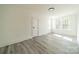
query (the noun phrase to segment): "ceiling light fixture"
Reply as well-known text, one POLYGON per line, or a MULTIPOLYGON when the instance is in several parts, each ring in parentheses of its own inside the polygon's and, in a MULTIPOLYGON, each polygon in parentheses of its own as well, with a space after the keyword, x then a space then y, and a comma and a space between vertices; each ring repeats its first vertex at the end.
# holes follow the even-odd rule
POLYGON ((48 9, 48 11, 52 11, 56 9, 52 7, 48 9))

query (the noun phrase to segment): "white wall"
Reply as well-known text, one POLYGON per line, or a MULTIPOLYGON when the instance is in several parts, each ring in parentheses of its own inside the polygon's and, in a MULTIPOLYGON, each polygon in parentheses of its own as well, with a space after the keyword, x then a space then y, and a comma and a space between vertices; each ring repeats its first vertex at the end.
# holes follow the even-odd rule
POLYGON ((79 11, 77 14, 77 41, 79 45, 79 11))
POLYGON ((39 18, 39 35, 42 35, 50 33, 50 21, 49 23, 50 19, 49 20, 48 15, 40 15, 39 18))
POLYGON ((31 23, 30 22, 31 19, 30 18, 28 14, 26 14, 26 12, 23 9, 21 9, 22 7, 20 8, 17 7, 17 6, 9 6, 8 4, 7 6, 2 6, 4 9, 3 11, 0 11, 5 13, 2 16, 4 17, 1 19, 1 22, 2 22, 2 26, 1 26, 3 31, 1 31, 2 33, 1 33, 2 36, 0 37, 0 47, 18 42, 31 38, 31 23), (1 38, 2 37, 2 38, 1 38))
POLYGON ((35 13, 35 11, 31 9, 31 6, 29 9, 29 6, 21 5, 0 5, 0 17, 1 15, 0 20, 0 25, 1 23, 0 28, 0 47, 1 47, 11 44, 23 41, 24 40, 26 40, 32 37, 31 35, 33 34, 31 33, 32 31, 31 32, 32 26, 31 28, 32 23, 31 25, 32 15, 35 17, 39 18, 39 33, 40 31, 39 35, 41 35, 45 34, 49 32, 49 28, 48 27, 49 25, 48 20, 46 15, 42 15, 42 13, 38 12, 40 13, 35 13))
POLYGON ((4 14, 4 8, 1 4, 0 6, 0 45, 2 45, 2 44, 4 40, 3 41, 4 37, 4 18, 3 20, 4 16, 3 18, 4 14))

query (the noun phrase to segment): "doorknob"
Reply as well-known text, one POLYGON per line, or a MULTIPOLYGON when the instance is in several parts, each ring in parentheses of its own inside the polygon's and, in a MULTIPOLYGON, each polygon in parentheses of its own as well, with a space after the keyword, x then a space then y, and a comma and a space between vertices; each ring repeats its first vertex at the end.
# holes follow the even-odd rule
POLYGON ((35 27, 32 28, 35 29, 35 27))

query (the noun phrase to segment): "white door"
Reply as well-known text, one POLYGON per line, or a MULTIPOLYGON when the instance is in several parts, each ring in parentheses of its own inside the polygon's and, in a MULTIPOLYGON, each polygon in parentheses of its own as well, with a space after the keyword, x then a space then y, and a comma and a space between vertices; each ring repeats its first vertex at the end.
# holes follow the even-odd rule
POLYGON ((38 27, 39 23, 37 18, 32 18, 32 37, 38 36, 39 34, 39 25, 38 27))

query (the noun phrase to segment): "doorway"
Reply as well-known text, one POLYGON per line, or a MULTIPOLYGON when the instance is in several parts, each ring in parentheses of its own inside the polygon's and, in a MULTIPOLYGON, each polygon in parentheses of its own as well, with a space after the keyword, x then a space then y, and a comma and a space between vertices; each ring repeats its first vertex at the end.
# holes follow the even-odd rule
POLYGON ((32 17, 32 37, 39 36, 39 19, 35 17, 32 17))

